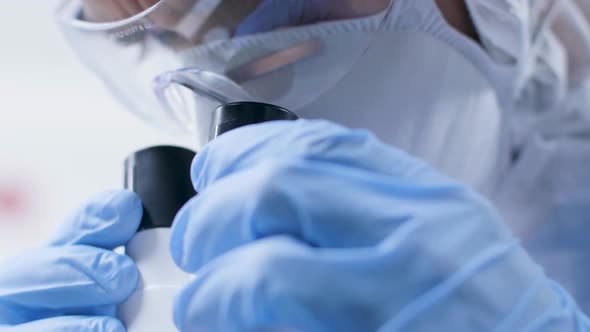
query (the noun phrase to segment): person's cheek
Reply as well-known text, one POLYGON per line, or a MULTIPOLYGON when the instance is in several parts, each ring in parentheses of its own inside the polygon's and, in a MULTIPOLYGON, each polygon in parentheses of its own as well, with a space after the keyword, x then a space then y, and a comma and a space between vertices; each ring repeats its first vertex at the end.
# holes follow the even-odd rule
POLYGON ((123 8, 120 4, 121 0, 83 0, 83 16, 84 20, 92 22, 107 22, 121 20, 127 18, 128 16, 123 8))
POLYGON ((133 1, 138 1, 139 4, 142 8, 147 9, 153 6, 159 2, 161 0, 130 0, 133 1))

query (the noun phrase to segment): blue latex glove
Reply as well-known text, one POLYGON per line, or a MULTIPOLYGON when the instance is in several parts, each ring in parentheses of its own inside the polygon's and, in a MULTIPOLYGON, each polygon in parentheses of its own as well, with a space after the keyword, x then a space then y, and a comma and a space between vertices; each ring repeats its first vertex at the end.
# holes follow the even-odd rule
POLYGON ((195 187, 201 193, 178 214, 173 230, 171 248, 176 263, 186 271, 198 273, 198 278, 181 292, 175 306, 175 321, 181 331, 248 331, 274 327, 283 327, 305 332, 412 331, 589 331, 590 324, 565 292, 545 276, 502 223, 492 207, 474 192, 439 174, 423 163, 382 143, 367 132, 349 130, 326 122, 301 120, 296 122, 277 122, 247 127, 225 134, 206 147, 195 160, 192 171, 195 187))
POLYGON ((62 227, 60 232, 46 247, 35 249, 0 264, 0 331, 21 332, 125 332, 123 324, 115 319, 115 305, 127 298, 136 287, 138 280, 138 271, 130 258, 114 253, 111 249, 124 244, 131 238, 138 228, 142 214, 141 202, 137 196, 128 192, 119 191, 99 195, 81 209, 62 227))

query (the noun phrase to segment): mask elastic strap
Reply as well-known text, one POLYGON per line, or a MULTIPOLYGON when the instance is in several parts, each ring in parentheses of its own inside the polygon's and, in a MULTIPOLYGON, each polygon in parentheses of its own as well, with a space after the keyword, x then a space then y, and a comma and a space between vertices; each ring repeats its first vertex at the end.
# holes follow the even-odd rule
POLYGON ((226 73, 226 76, 235 82, 241 84, 259 77, 267 75, 286 66, 292 65, 318 52, 323 46, 319 39, 312 39, 311 40, 305 41, 293 47, 270 54, 239 67, 232 69, 226 73))

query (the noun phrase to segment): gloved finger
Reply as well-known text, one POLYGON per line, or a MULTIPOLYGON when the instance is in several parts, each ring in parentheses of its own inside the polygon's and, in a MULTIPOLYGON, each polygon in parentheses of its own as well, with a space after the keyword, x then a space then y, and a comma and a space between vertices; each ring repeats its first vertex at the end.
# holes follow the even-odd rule
POLYGON ((290 328, 294 331, 377 331, 379 326, 387 319, 391 311, 376 312, 372 309, 384 296, 385 291, 380 291, 374 286, 380 282, 386 284, 395 283, 390 276, 375 272, 384 266, 383 261, 376 259, 370 250, 353 254, 321 249, 310 248, 286 237, 274 237, 260 241, 227 254, 203 268, 196 279, 177 296, 174 309, 174 317, 177 328, 182 332, 205 331, 256 331, 264 329, 290 328), (349 308, 354 302, 355 308, 349 308))
POLYGON ((60 246, 78 244, 98 247, 106 249, 112 249, 127 243, 130 238, 135 234, 139 226, 143 212, 142 204, 140 198, 132 192, 121 190, 102 193, 97 195, 70 217, 68 221, 61 225, 57 233, 50 242, 50 246, 60 246))
POLYGON ((226 176, 268 160, 286 161, 293 160, 306 160, 349 167, 384 175, 405 178, 413 175, 415 181, 430 182, 432 177, 443 178, 435 172, 426 173, 430 168, 424 163, 399 150, 380 142, 373 134, 363 130, 351 130, 326 121, 316 120, 299 120, 297 121, 278 121, 249 126, 226 133, 207 145, 196 157, 192 166, 191 175, 196 191, 201 193, 210 185, 226 176))
MULTIPOLYGON (((300 331, 346 331, 350 329, 338 329, 329 322, 330 317, 324 316, 325 310, 311 312, 314 308, 319 309, 326 304, 322 300, 333 300, 329 284, 323 284, 321 301, 318 297, 318 282, 328 276, 322 274, 329 270, 333 273, 337 273, 339 264, 332 264, 311 249, 303 246, 286 237, 276 237, 260 241, 227 254, 203 268, 196 279, 178 294, 174 307, 174 318, 177 329, 184 332, 203 331, 223 331, 227 332, 244 331, 275 330, 288 327, 300 331), (300 273, 304 268, 311 273, 300 273), (310 307, 304 308, 304 303, 310 307), (321 270, 313 269, 318 266, 321 270)), ((333 279, 331 285, 337 288, 351 275, 343 274, 333 279)), ((337 298, 346 304, 347 292, 340 292, 337 298)), ((358 331, 375 331, 365 326, 359 326, 358 331)), ((341 317, 340 321, 344 321, 347 317, 341 317)), ((342 312, 337 315, 344 316, 342 312)))
POLYGON ((559 303, 550 284, 544 283, 545 277, 519 244, 500 226, 458 219, 450 227, 461 226, 450 236, 447 223, 417 223, 399 230, 378 247, 353 250, 312 248, 287 237, 271 237, 240 248, 220 257, 200 270, 196 279, 177 296, 174 309, 175 324, 182 331, 255 331, 265 328, 272 330, 277 327, 309 332, 320 331, 354 332, 359 331, 429 331, 439 323, 450 331, 495 330, 502 321, 509 332, 511 324, 533 312, 549 313, 548 307, 540 308, 551 303, 559 303), (456 318, 466 312, 477 312, 481 319, 469 320, 456 318), (507 275, 512 279, 500 287, 490 287, 507 275), (514 320, 506 319, 508 307, 515 311, 514 320), (478 301, 473 299, 493 299, 490 301, 478 301))
POLYGON ((182 208, 175 219, 170 242, 172 256, 178 266, 188 272, 194 272, 211 260, 235 248, 265 237, 276 235, 289 235, 313 247, 330 248, 353 248, 372 247, 378 244, 401 225, 416 218, 427 221, 444 222, 478 213, 481 205, 475 195, 451 181, 443 181, 421 184, 417 181, 409 180, 344 166, 335 166, 317 160, 281 161, 266 160, 257 165, 238 172, 212 185, 182 208), (433 206, 442 205, 448 206, 444 216, 439 216, 433 206), (465 201, 474 202, 468 205, 465 201))
POLYGON ((72 314, 92 315, 98 313, 104 313, 102 306, 117 304, 125 300, 136 287, 138 280, 138 271, 130 257, 109 251, 86 246, 65 246, 36 249, 4 262, 0 266, 0 324, 15 324, 59 315, 72 314))
POLYGON ((4 327, 0 326, 0 331, 5 332, 125 332, 126 330, 122 323, 114 318, 106 317, 94 317, 72 316, 65 316, 63 317, 51 318, 32 322, 11 327, 4 327))

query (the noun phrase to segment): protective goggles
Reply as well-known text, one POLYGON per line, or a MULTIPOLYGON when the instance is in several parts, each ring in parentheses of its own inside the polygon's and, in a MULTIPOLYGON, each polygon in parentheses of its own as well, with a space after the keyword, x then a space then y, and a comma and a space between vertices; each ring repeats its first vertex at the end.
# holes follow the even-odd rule
POLYGON ((275 104, 296 112, 320 97, 346 76, 371 43, 371 37, 384 23, 393 6, 392 0, 105 0, 65 0, 57 13, 57 18, 67 38, 84 63, 99 76, 126 107, 146 120, 172 130, 183 128, 205 139, 212 110, 221 104, 237 101, 255 101, 275 104))

